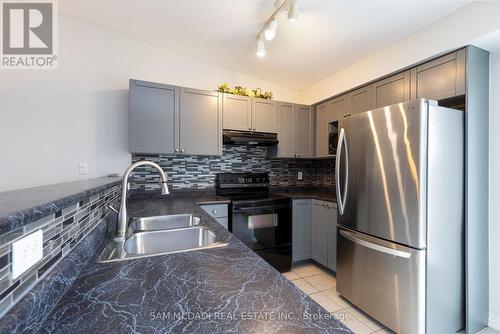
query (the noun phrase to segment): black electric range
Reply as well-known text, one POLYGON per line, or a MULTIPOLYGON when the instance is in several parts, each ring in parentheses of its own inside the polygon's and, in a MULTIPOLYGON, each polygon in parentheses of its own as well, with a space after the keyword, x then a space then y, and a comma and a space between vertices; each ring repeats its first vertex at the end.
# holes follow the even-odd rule
POLYGON ((274 267, 281 272, 285 272, 291 270, 292 254, 292 203, 290 198, 269 193, 269 177, 267 173, 221 173, 216 176, 216 189, 218 195, 229 196, 231 200, 232 214, 228 229, 239 239, 274 267))

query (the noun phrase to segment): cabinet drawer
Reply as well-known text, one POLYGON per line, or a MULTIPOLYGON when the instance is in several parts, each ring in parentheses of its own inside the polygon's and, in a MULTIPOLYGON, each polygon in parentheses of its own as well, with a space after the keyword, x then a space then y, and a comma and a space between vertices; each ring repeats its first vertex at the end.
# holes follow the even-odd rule
POLYGON ((215 204, 213 205, 202 205, 201 208, 211 216, 215 218, 221 218, 228 217, 228 205, 226 204, 215 204))

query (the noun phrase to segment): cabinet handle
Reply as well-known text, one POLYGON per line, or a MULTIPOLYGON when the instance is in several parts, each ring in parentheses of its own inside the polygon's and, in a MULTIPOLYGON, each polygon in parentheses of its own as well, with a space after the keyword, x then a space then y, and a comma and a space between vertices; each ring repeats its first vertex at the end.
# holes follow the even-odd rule
POLYGON ((256 131, 256 128, 254 126, 253 131, 256 131))
POLYGON ((350 118, 351 114, 350 113, 347 114, 350 118))
POLYGON ((181 149, 181 153, 185 153, 185 150, 183 149, 181 149))
POLYGON ((215 214, 218 212, 216 210, 212 210, 212 213, 215 214))
POLYGON ((179 153, 179 149, 176 148, 174 152, 177 153, 179 153))
POLYGON ((346 114, 343 114, 343 117, 346 117, 346 114))
POLYGON ((252 130, 252 128, 250 127, 248 127, 248 130, 252 130))
POLYGON ((300 154, 297 154, 297 157, 300 157, 300 154))

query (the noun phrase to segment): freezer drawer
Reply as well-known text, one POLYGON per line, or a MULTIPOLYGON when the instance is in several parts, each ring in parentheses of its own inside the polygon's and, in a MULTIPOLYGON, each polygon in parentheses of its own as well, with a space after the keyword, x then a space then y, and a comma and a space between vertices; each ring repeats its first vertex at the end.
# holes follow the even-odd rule
POLYGON ((351 302, 383 324, 398 333, 415 334, 425 333, 425 250, 417 250, 392 243, 338 226, 337 239, 337 291, 351 302))

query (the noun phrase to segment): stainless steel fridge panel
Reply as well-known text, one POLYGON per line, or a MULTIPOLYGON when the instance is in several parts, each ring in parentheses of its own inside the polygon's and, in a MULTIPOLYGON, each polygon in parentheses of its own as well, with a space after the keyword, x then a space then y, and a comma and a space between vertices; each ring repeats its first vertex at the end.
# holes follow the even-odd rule
POLYGON ((419 250, 402 246, 350 230, 345 229, 339 226, 338 232, 337 281, 337 291, 362 310, 397 333, 414 334, 420 334, 425 333, 425 260, 426 250, 419 250))
POLYGON ((340 121, 340 132, 336 165, 337 195, 339 203, 339 224, 345 227, 416 248, 426 248, 426 165, 427 143, 427 117, 428 103, 422 99, 358 114, 340 121))

